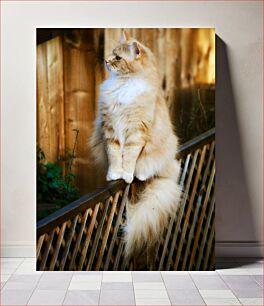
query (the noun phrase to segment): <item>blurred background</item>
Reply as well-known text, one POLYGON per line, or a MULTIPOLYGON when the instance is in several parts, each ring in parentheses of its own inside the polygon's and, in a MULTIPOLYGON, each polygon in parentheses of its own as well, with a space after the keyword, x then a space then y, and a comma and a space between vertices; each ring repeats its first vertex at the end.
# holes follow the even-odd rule
MULTIPOLYGON (((108 55, 119 40, 122 29, 37 29, 37 164, 38 218, 41 218, 53 210, 66 204, 86 193, 93 191, 99 186, 103 186, 105 179, 94 165, 88 147, 88 141, 96 114, 100 84, 106 76, 103 59, 108 55)), ((157 59, 163 93, 168 105, 175 130, 181 144, 199 135, 215 126, 215 33, 214 29, 203 28, 183 29, 178 28, 168 29, 135 28, 137 29, 126 29, 132 36, 152 50, 157 59)))

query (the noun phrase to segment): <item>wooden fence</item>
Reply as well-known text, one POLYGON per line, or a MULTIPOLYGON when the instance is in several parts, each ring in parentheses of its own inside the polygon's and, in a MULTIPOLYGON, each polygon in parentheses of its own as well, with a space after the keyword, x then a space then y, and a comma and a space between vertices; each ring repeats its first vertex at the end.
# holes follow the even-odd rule
MULTIPOLYGON (((48 161, 53 162, 73 148, 75 140, 75 134, 74 129, 78 129, 79 133, 76 150, 76 157, 74 161, 72 171, 77 175, 76 182, 82 194, 92 191, 99 185, 104 184, 104 179, 95 167, 91 159, 87 144, 92 129, 92 125, 96 112, 100 84, 105 77, 103 62, 104 56, 109 53, 119 39, 121 29, 38 29, 37 64, 37 142, 45 153, 48 161)), ((189 131, 201 132, 213 126, 214 122, 204 126, 201 130, 199 126, 194 128, 189 126, 189 117, 192 112, 186 111, 179 119, 179 114, 183 113, 175 100, 183 100, 182 92, 187 88, 195 86, 201 87, 210 85, 214 86, 215 77, 214 72, 215 61, 214 29, 127 29, 131 35, 152 49, 157 58, 163 91, 171 111, 171 116, 184 131, 183 136, 189 131)), ((186 110, 189 103, 196 95, 196 90, 184 99, 182 108, 186 110)), ((204 101, 194 104, 201 106, 201 117, 204 113, 204 101)), ((212 101, 211 110, 211 117, 214 117, 214 107, 212 101)), ((192 119, 198 122, 200 115, 192 119)), ((193 132, 187 137, 196 136, 193 132)))
MULTIPOLYGON (((85 196, 38 222, 37 227, 37 270, 88 270, 134 270, 143 268, 136 258, 127 264, 123 256, 124 241, 120 230, 125 221, 125 215, 126 201, 133 191, 132 185, 127 185, 122 181, 112 182, 107 186, 85 196)), ((155 270, 214 270, 215 266, 214 247, 215 231, 214 227, 215 187, 215 131, 211 130, 206 133, 192 140, 181 147, 177 156, 181 161, 182 170, 180 180, 184 192, 177 215, 171 218, 160 242, 151 252, 153 260, 148 265, 148 269, 155 270)))

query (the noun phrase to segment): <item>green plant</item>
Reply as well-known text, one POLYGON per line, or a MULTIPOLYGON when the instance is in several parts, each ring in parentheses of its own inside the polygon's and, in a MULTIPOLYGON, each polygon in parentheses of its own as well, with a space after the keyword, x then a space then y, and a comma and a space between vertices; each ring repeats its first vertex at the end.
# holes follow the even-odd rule
POLYGON ((74 180, 76 176, 71 170, 73 161, 75 157, 75 152, 78 135, 79 131, 75 129, 76 135, 74 146, 72 152, 66 151, 65 156, 59 157, 57 161, 53 163, 46 161, 45 154, 41 148, 37 145, 37 199, 38 203, 51 203, 56 204, 56 208, 59 208, 77 199, 79 195, 79 190, 74 184, 74 180), (65 171, 63 165, 61 164, 65 164, 65 171))

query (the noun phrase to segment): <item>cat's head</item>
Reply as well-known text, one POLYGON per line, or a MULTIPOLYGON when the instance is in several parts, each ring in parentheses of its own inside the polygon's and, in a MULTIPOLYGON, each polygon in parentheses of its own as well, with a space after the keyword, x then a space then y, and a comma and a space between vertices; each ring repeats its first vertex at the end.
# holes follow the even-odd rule
POLYGON ((130 37, 126 31, 123 31, 119 42, 117 46, 113 49, 112 53, 109 57, 105 59, 105 63, 106 67, 109 71, 115 75, 120 76, 128 76, 128 75, 141 73, 152 65, 154 65, 153 56, 150 50, 144 46, 136 40, 130 37))

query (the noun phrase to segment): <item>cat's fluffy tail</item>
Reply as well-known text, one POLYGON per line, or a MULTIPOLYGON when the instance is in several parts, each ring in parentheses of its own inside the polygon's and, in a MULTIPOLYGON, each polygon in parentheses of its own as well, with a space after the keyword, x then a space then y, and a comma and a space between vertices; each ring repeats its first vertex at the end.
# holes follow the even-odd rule
POLYGON ((156 177, 145 183, 146 185, 143 191, 139 191, 138 200, 134 203, 129 202, 127 206, 127 223, 125 227, 125 240, 126 238, 125 253, 126 257, 131 258, 132 254, 136 254, 146 247, 158 241, 165 227, 167 226, 170 216, 175 216, 181 196, 181 189, 177 182, 179 171, 179 165, 177 161, 174 161, 170 169, 170 176, 164 177, 156 177))

